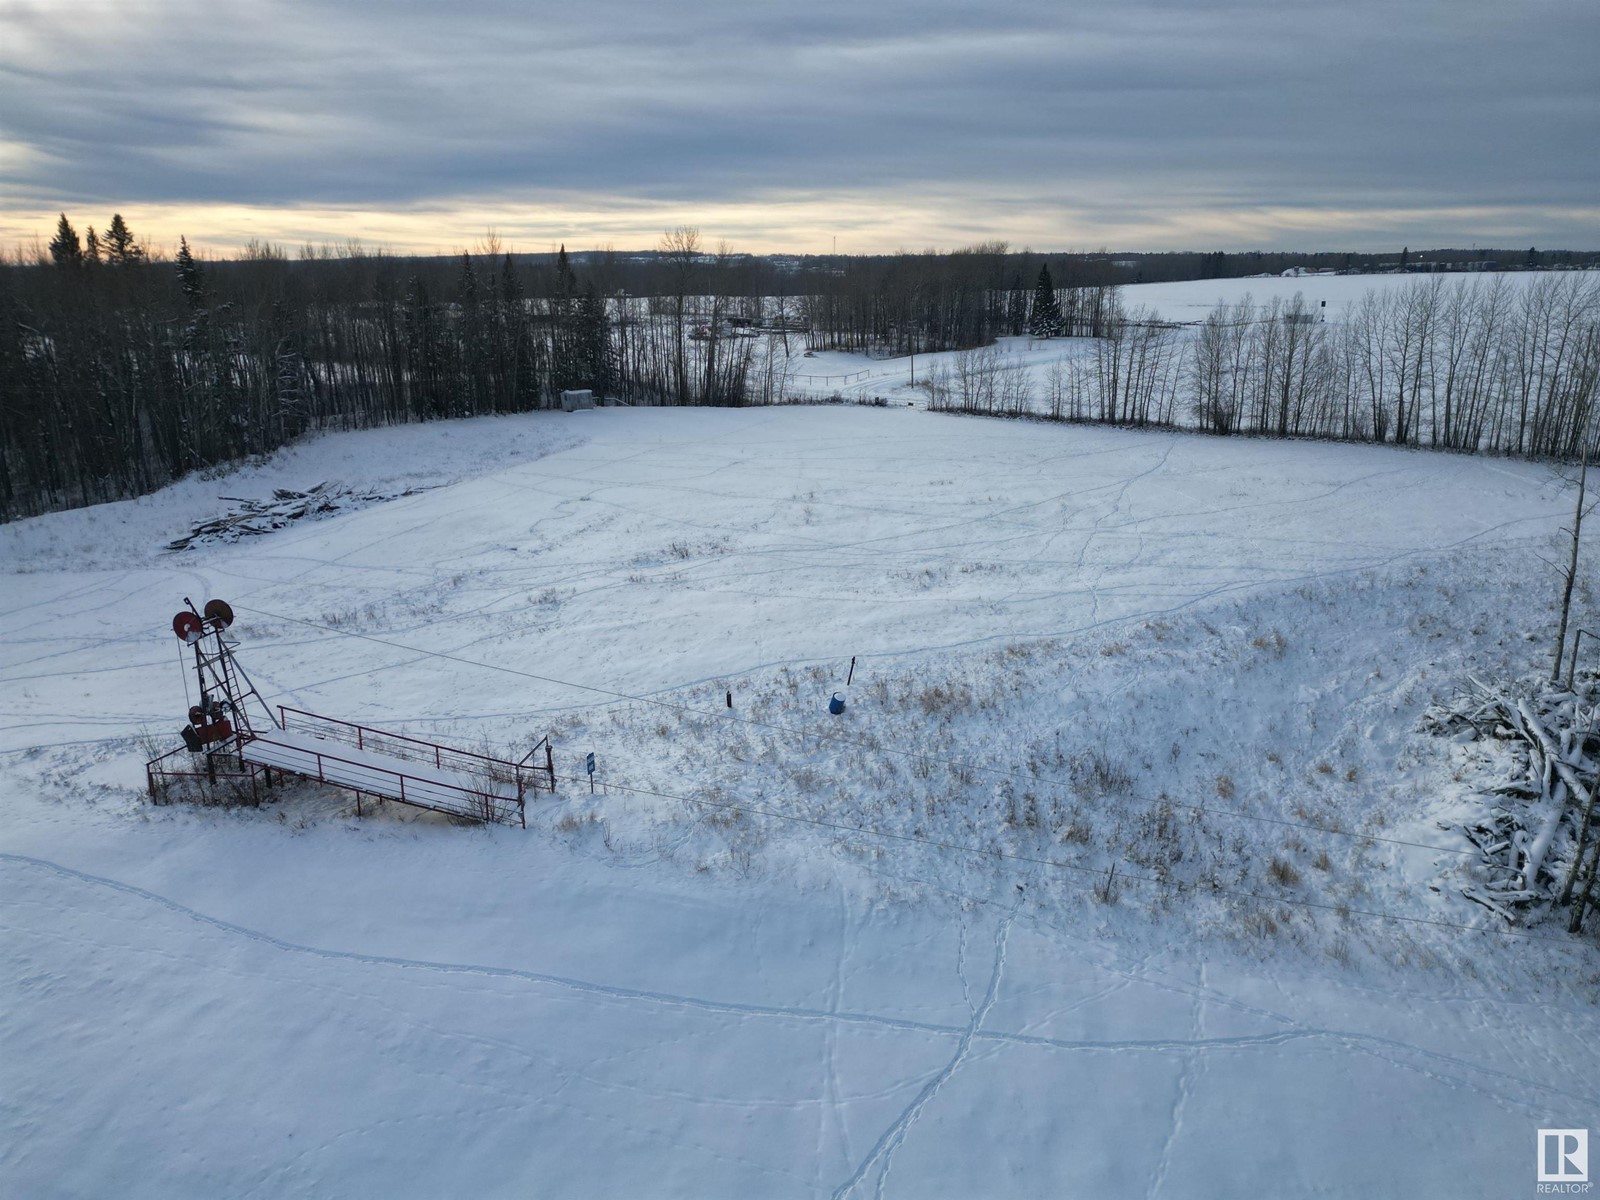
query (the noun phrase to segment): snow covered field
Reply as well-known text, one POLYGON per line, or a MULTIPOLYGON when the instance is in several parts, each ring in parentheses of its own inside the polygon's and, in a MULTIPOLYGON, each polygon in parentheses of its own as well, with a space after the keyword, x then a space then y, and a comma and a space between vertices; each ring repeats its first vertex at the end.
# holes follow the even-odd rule
POLYGON ((1275 299, 1286 306, 1297 293, 1303 296, 1307 309, 1321 312, 1324 303, 1327 321, 1340 321, 1368 293, 1401 291, 1437 279, 1446 288, 1478 283, 1485 286, 1497 279, 1515 290, 1552 278, 1548 272, 1513 271, 1480 275, 1464 274, 1427 275, 1405 274, 1270 276, 1127 285, 1120 290, 1126 309, 1144 308, 1171 322, 1201 322, 1219 303, 1236 304, 1249 295, 1257 305, 1266 306, 1275 299))
POLYGON ((18 1196, 420 1195, 971 1196, 1533 1195, 1537 1129, 1592 1127, 1600 1101, 1594 946, 1507 937, 1450 890, 1429 890, 1465 841, 1436 827, 1466 804, 1444 747, 1412 731, 1421 708, 1468 672, 1526 671, 1544 664, 1551 539, 1570 512, 1568 495, 1542 466, 1403 451, 984 421, 907 409, 803 408, 545 414, 324 437, 215 482, 0 527, 0 896, 0 1190, 18 1196), (303 788, 258 811, 152 808, 144 801, 141 728, 172 738, 187 705, 169 620, 185 596, 233 603, 244 664, 270 700, 413 733, 519 748, 551 732, 563 789, 530 805, 529 830, 467 828, 393 807, 358 821, 350 798, 303 788), (328 480, 415 495, 229 545, 161 549, 227 500, 328 480), (859 662, 843 716, 824 711, 854 655, 859 662), (579 764, 592 749, 603 787, 591 798, 579 764))
MULTIPOLYGON (((1516 271, 1481 275, 1455 274, 1436 276, 1408 274, 1239 278, 1128 285, 1118 288, 1125 312, 1141 310, 1163 321, 1198 326, 1219 304, 1236 305, 1248 298, 1257 306, 1265 308, 1275 300, 1285 306, 1301 294, 1307 309, 1337 324, 1370 292, 1393 293, 1435 280, 1445 288, 1489 286, 1497 281, 1515 291, 1563 277, 1546 272, 1516 271)), ((789 394, 817 398, 839 394, 848 399, 881 397, 894 404, 925 405, 928 396, 921 386, 935 369, 953 364, 958 352, 943 352, 907 358, 881 359, 859 353, 821 351, 792 360, 789 394)), ((1001 337, 998 342, 1007 363, 1021 363, 1031 367, 1035 397, 1044 395, 1046 374, 1051 363, 1093 355, 1095 342, 1089 338, 1037 339, 1001 337)))

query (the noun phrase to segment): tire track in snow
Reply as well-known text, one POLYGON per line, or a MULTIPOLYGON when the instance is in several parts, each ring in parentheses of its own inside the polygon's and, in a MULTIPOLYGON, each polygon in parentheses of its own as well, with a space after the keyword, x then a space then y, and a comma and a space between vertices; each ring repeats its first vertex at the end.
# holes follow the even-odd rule
MULTIPOLYGON (((1382 1035, 1302 1025, 1273 1013, 1291 1026, 1276 1033, 1193 1038, 1135 1038, 1079 1040, 981 1028, 981 1018, 964 1027, 872 1013, 741 1002, 609 984, 520 968, 378 955, 310 946, 212 916, 144 888, 28 855, 0 852, 0 860, 139 898, 195 922, 288 953, 334 961, 441 974, 522 981, 605 998, 747 1018, 842 1024, 956 1039, 968 1045, 976 1041, 1073 1052, 1108 1053, 1132 1052, 1187 1053, 1209 1050, 1270 1048, 1300 1042, 1327 1042, 1452 1086, 1462 1086, 1543 1118, 1549 1113, 1526 1102, 1448 1072, 1451 1068, 1600 1110, 1600 1095, 1572 1091, 1382 1035), (1436 1068, 1405 1061, 1386 1052, 1408 1054, 1440 1065, 1436 1068)), ((993 989, 981 1009, 985 1016, 993 1003, 993 989)), ((991 982, 991 989, 998 988, 998 972, 991 982)), ((1008 933, 1015 908, 1004 926, 1008 933)))

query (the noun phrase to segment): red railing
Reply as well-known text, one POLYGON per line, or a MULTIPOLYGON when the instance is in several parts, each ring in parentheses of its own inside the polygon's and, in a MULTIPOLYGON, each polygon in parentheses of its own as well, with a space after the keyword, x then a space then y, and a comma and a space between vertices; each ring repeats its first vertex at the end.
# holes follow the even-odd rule
POLYGON ((273 762, 272 767, 356 791, 359 814, 361 794, 375 795, 433 811, 484 821, 500 822, 516 815, 525 829, 525 790, 519 787, 515 796, 438 778, 426 778, 382 765, 369 759, 354 759, 259 735, 250 743, 279 748, 287 754, 288 762, 273 762), (299 761, 310 754, 315 766, 314 773, 299 761), (353 770, 330 769, 328 764, 340 764, 353 770))
POLYGON ((258 782, 271 786, 273 772, 298 774, 356 792, 358 813, 363 792, 392 799, 415 807, 485 821, 504 821, 515 815, 525 829, 525 803, 528 790, 555 790, 552 748, 546 736, 517 762, 456 748, 280 705, 280 723, 285 732, 303 732, 388 759, 431 766, 437 771, 484 781, 489 786, 475 787, 470 782, 416 775, 367 759, 356 759, 273 738, 270 733, 248 737, 247 742, 280 749, 281 762, 265 763, 212 753, 201 768, 179 769, 168 761, 188 751, 183 746, 147 762, 147 783, 153 802, 162 803, 175 787, 188 788, 207 798, 216 798, 217 785, 238 787, 240 800, 247 786, 249 803, 259 803, 258 782), (316 773, 295 764, 309 755, 316 773), (327 763, 351 769, 329 773, 327 763))
MULTIPOLYGON (((463 750, 429 741, 286 706, 279 706, 280 723, 286 732, 301 731, 389 758, 434 766, 435 770, 483 778, 514 789, 518 818, 525 828, 525 800, 528 790, 555 790, 553 756, 548 737, 542 739, 517 762, 478 752, 463 750)), ((426 803, 410 793, 390 797, 416 806, 494 821, 511 814, 500 809, 509 798, 491 790, 429 779, 413 778, 415 786, 444 787, 471 797, 476 801, 467 811, 426 803)), ((396 791, 405 789, 405 774, 358 761, 327 756, 360 769, 382 771, 397 777, 396 791)))
POLYGON ((147 787, 152 803, 161 804, 172 798, 173 789, 187 789, 195 794, 193 798, 215 803, 244 803, 259 804, 259 783, 271 784, 270 774, 260 765, 243 761, 230 754, 225 757, 225 765, 219 766, 217 759, 223 755, 217 752, 205 756, 205 767, 195 768, 194 756, 184 745, 146 762, 147 787), (187 755, 187 770, 167 763, 179 755, 187 755))
POLYGON ((436 769, 475 775, 485 775, 500 782, 516 784, 519 794, 532 790, 555 791, 553 755, 548 737, 542 738, 517 762, 478 752, 462 750, 421 739, 285 706, 279 706, 280 725, 286 732, 296 729, 404 761, 431 762, 436 769))

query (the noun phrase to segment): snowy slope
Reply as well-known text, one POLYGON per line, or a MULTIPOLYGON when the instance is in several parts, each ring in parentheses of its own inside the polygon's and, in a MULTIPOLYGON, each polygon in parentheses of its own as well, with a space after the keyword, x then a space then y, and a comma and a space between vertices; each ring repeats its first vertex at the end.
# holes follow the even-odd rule
POLYGON ((1469 1195, 1532 1189, 1536 1128, 1592 1125, 1599 1101, 1593 948, 1504 939, 1481 911, 1427 890, 1433 862, 1460 842, 1434 826, 1457 802, 1441 755, 1410 730, 1423 705, 1467 670, 1526 670, 1545 649, 1522 638, 1554 599, 1538 560, 1565 514, 1565 494, 1543 467, 1362 447, 1243 442, 852 409, 546 413, 323 439, 231 478, 0 528, 3 708, 0 829, 0 1187, 19 1195, 1469 1195), (359 822, 348 799, 305 788, 258 812, 151 808, 143 802, 139 729, 174 730, 187 703, 167 622, 183 595, 232 601, 245 664, 272 700, 403 729, 515 747, 553 730, 565 786, 519 829, 468 829, 393 810, 359 822), (345 483, 430 482, 435 490, 257 539, 169 554, 159 548, 225 500, 333 477, 345 483), (859 663, 844 717, 823 711, 853 654, 859 663), (601 760, 599 795, 570 780, 589 749, 601 760), (1096 894, 1111 863, 1138 881, 1096 894))

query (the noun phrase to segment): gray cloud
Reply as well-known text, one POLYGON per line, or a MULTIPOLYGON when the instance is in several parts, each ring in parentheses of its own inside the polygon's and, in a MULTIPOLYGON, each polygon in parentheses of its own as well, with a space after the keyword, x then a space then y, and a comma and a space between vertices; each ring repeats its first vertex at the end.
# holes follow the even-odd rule
MULTIPOLYGON (((467 0, 452 5, 284 0, 216 4, 161 0, 129 8, 60 2, 0 5, 0 136, 11 148, 0 204, 13 210, 211 203, 392 208, 488 197, 537 205, 550 195, 589 196, 600 209, 630 202, 712 205, 768 202, 795 192, 892 207, 898 195, 945 198, 950 225, 1008 238, 1007 215, 1027 211, 1034 231, 1060 212, 1059 246, 1092 244, 1142 214, 1155 240, 1184 244, 1185 217, 1218 227, 1239 212, 1373 213, 1369 237, 1335 222, 1322 244, 1370 244, 1405 224, 1392 214, 1495 209, 1494 221, 1451 216, 1430 240, 1446 243, 1493 235, 1495 222, 1566 245, 1599 245, 1600 7, 1589 0, 1308 3, 1300 0, 1086 3, 907 3, 759 7, 712 0, 690 6, 640 0, 572 6, 467 0)), ((930 240, 908 227, 904 244, 930 240)))

